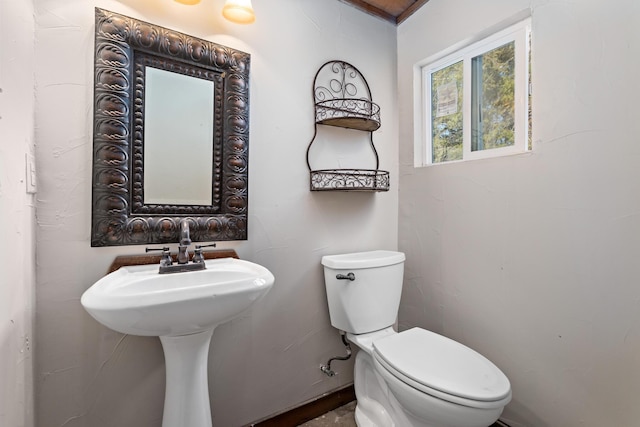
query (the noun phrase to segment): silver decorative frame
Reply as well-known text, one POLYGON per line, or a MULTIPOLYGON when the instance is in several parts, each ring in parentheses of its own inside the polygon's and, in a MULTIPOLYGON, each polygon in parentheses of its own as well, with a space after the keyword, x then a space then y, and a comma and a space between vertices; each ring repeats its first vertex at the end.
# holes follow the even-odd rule
POLYGON ((92 221, 91 246, 104 246, 168 243, 178 241, 181 220, 189 219, 192 241, 247 240, 248 190, 249 102, 250 54, 102 9, 95 8, 95 45, 92 221), (146 65, 214 81, 214 116, 212 206, 147 205, 143 204, 144 126, 144 69, 146 65))

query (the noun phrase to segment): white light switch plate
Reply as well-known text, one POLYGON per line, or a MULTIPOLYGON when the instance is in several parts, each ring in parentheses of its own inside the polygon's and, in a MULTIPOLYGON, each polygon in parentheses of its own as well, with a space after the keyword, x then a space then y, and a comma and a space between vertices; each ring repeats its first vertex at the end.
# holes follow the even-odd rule
POLYGON ((33 155, 29 153, 26 153, 26 192, 29 194, 35 194, 37 190, 36 185, 36 178, 35 159, 33 155))

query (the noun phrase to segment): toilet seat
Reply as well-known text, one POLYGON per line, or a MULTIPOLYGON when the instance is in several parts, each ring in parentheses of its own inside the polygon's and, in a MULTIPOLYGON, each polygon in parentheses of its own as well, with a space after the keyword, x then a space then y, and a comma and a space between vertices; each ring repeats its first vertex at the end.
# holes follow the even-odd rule
POLYGON ((502 407, 511 400, 510 384, 507 378, 492 362, 473 350, 455 341, 435 333, 419 328, 412 329, 378 339, 373 342, 373 355, 378 369, 384 369, 399 380, 420 391, 450 402, 477 408, 493 408, 502 407))

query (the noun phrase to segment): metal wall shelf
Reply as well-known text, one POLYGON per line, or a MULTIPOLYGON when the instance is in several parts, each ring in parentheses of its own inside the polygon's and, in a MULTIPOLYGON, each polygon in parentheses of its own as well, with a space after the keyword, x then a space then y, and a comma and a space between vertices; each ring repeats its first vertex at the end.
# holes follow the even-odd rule
POLYGON ((319 170, 311 171, 311 191, 333 191, 338 190, 347 191, 387 191, 389 188, 389 175, 388 171, 376 170, 348 169, 333 169, 329 170, 319 170))
POLYGON ((373 143, 372 133, 380 127, 380 109, 378 105, 372 102, 369 86, 360 72, 352 65, 344 61, 334 60, 325 63, 318 71, 314 79, 313 90, 313 95, 315 103, 315 133, 307 149, 307 163, 310 173, 310 191, 367 191, 371 192, 388 191, 389 187, 389 172, 380 170, 378 154, 373 143), (369 132, 369 141, 375 156, 375 169, 333 169, 313 170, 309 158, 310 149, 317 135, 318 125, 326 125, 369 132))

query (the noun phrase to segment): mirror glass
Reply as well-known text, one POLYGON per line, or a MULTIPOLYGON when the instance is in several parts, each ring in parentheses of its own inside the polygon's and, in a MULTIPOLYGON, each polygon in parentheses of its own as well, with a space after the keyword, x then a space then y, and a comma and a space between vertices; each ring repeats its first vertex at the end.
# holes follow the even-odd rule
POLYGON ((145 80, 144 173, 144 204, 212 205, 213 152, 214 88, 213 82, 146 66, 145 80))
POLYGON ((249 81, 250 55, 234 49, 96 7, 95 34, 92 219, 91 246, 174 243, 179 241, 180 223, 189 220, 191 240, 195 242, 234 240, 246 240, 247 234, 249 115, 249 81))

